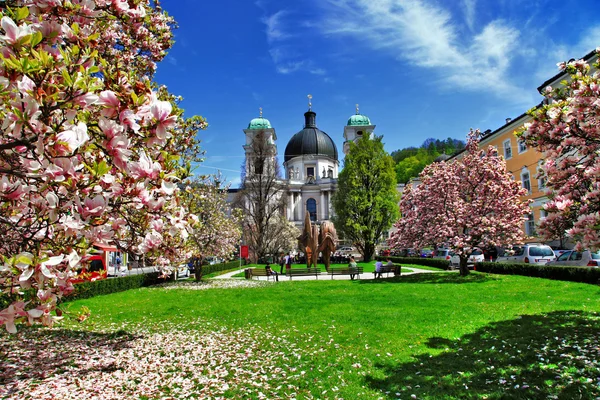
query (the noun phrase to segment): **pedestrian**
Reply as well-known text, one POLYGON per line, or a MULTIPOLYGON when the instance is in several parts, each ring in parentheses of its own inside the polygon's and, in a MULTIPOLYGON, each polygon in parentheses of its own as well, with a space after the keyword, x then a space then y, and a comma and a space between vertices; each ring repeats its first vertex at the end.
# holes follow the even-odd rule
POLYGON ((348 266, 350 273, 351 280, 354 280, 354 278, 358 271, 357 264, 353 256, 350 256, 350 260, 348 266))
POLYGON ((283 269, 285 265, 285 257, 283 253, 281 253, 279 260, 280 270, 280 274, 283 274, 283 269))
POLYGON ((285 262, 286 271, 290 270, 291 268, 293 258, 291 252, 286 255, 285 262))

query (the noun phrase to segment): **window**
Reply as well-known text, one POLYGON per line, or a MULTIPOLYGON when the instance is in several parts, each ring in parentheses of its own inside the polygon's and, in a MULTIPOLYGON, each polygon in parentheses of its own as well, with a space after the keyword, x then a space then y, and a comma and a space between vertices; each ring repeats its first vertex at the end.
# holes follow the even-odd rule
POLYGON ((306 204, 307 212, 308 210, 310 216, 310 220, 314 222, 315 221, 317 220, 317 209, 316 200, 312 198, 311 198, 307 200, 306 204))
POLYGON ((307 177, 311 176, 314 177, 315 175, 315 168, 313 167, 307 167, 306 169, 307 177))
POLYGON ((526 189, 527 190, 530 195, 531 193, 531 188, 530 175, 528 171, 523 171, 521 174, 522 187, 526 189))
POLYGON ((548 215, 548 211, 544 209, 541 209, 540 212, 540 219, 545 219, 548 215))
POLYGON ((538 167, 537 173, 538 181, 538 186, 539 190, 542 190, 546 188, 546 183, 547 179, 546 178, 545 173, 541 167, 538 167))
POLYGON ((518 142, 518 150, 519 154, 525 152, 527 149, 526 143, 524 141, 520 140, 518 142))
POLYGON ((357 131, 357 136, 362 136, 363 135, 363 131, 357 131))
MULTIPOLYGON (((527 217, 527 221, 525 223, 525 233, 529 236, 534 236, 536 235, 535 228, 535 223, 533 214, 529 214, 527 217)), ((533 249, 533 248, 530 249, 530 255, 533 256, 537 254, 531 254, 531 252, 533 249)))
POLYGON ((512 153, 511 142, 512 141, 508 140, 504 142, 503 141, 504 155, 505 159, 509 159, 512 158, 512 153))

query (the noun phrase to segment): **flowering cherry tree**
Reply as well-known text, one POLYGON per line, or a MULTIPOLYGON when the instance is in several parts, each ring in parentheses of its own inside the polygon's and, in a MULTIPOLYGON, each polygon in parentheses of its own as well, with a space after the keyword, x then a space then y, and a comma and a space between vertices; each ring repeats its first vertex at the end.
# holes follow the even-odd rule
POLYGON ((187 207, 194 216, 194 222, 188 241, 189 250, 198 261, 195 266, 195 274, 196 280, 200 280, 202 276, 202 261, 205 256, 228 257, 234 253, 241 237, 241 214, 239 209, 228 209, 227 198, 227 188, 221 186, 220 176, 202 176, 189 183, 186 188, 184 194, 187 207))
POLYGON ((504 160, 491 145, 487 150, 479 150, 479 131, 470 131, 465 154, 462 159, 449 162, 433 163, 426 167, 420 175, 421 183, 413 188, 409 185, 403 195, 400 206, 402 216, 395 225, 398 230, 389 240, 390 247, 410 247, 421 248, 433 245, 446 245, 453 249, 460 257, 460 275, 468 275, 467 258, 474 248, 522 241, 525 237, 522 229, 526 214, 530 213, 528 201, 523 201, 519 198, 526 193, 519 183, 514 181, 506 169, 504 160))
POLYGON ((206 125, 202 118, 184 122, 174 96, 152 82, 154 70, 172 43, 172 19, 162 11, 157 1, 89 0, 7 0, 0 8, 0 124, 0 236, 0 288, 15 301, 7 308, 0 311, 0 323, 13 333, 18 322, 51 325, 61 313, 56 308, 58 299, 71 291, 74 272, 86 259, 93 242, 113 241, 126 250, 153 256, 159 263, 166 264, 188 256, 181 249, 187 238, 190 219, 178 194, 178 181, 185 163, 197 158, 199 152, 195 132, 206 125), (25 290, 35 294, 24 302, 21 293, 25 290))
MULTIPOLYGON (((540 223, 539 232, 548 239, 559 237, 566 231, 568 235, 578 241, 578 247, 600 248, 600 149, 600 80, 599 63, 595 64, 595 72, 590 72, 590 66, 583 59, 566 63, 560 63, 559 66, 571 79, 555 89, 550 86, 545 89, 544 94, 549 102, 531 111, 532 122, 526 124, 521 136, 528 144, 537 146, 540 151, 545 153, 545 162, 542 169, 547 179, 547 187, 552 191, 551 200, 544 206, 550 215, 540 223)), ((600 46, 595 52, 600 53, 600 46)))

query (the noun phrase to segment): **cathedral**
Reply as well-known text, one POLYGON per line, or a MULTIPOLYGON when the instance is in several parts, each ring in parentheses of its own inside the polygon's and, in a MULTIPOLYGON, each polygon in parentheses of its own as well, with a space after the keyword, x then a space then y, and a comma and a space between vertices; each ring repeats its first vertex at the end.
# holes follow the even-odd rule
MULTIPOLYGON (((287 189, 287 208, 286 213, 287 219, 299 227, 302 226, 307 210, 312 221, 319 222, 330 220, 333 214, 331 200, 336 189, 339 167, 338 150, 334 142, 328 134, 318 128, 316 118, 317 114, 313 111, 309 96, 309 108, 304 114, 304 128, 293 135, 285 147, 282 178, 287 189)), ((246 142, 244 146, 246 158, 245 172, 247 176, 256 172, 252 163, 253 157, 253 140, 259 135, 263 135, 271 149, 270 153, 274 158, 277 154, 277 135, 269 120, 262 117, 262 109, 259 118, 252 119, 244 132, 246 136, 246 142)), ((347 154, 350 142, 358 140, 364 133, 374 131, 375 127, 368 117, 360 114, 357 105, 356 114, 351 116, 344 127, 343 135, 344 139, 343 152, 347 154)))

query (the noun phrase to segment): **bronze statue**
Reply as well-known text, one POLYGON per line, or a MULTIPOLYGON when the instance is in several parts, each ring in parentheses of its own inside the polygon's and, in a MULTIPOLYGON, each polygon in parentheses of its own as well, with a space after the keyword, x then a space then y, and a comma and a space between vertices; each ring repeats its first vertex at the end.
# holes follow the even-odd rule
POLYGON ((330 265, 330 260, 331 254, 335 251, 338 238, 333 222, 325 221, 321 224, 321 230, 316 224, 312 224, 310 220, 310 214, 306 212, 302 233, 298 238, 299 246, 303 251, 306 257, 307 267, 317 266, 318 255, 320 251, 323 256, 323 260, 325 265, 327 271, 330 265))
POLYGON ((299 247, 302 249, 306 257, 307 268, 310 268, 312 266, 317 267, 318 248, 318 227, 312 224, 310 220, 310 216, 307 210, 305 217, 304 227, 303 228, 302 233, 298 238, 299 247))
POLYGON ((327 271, 329 270, 330 262, 330 258, 331 254, 335 251, 337 242, 338 240, 336 230, 333 223, 329 221, 324 221, 321 225, 319 236, 319 242, 318 251, 322 253, 324 263, 327 271))

